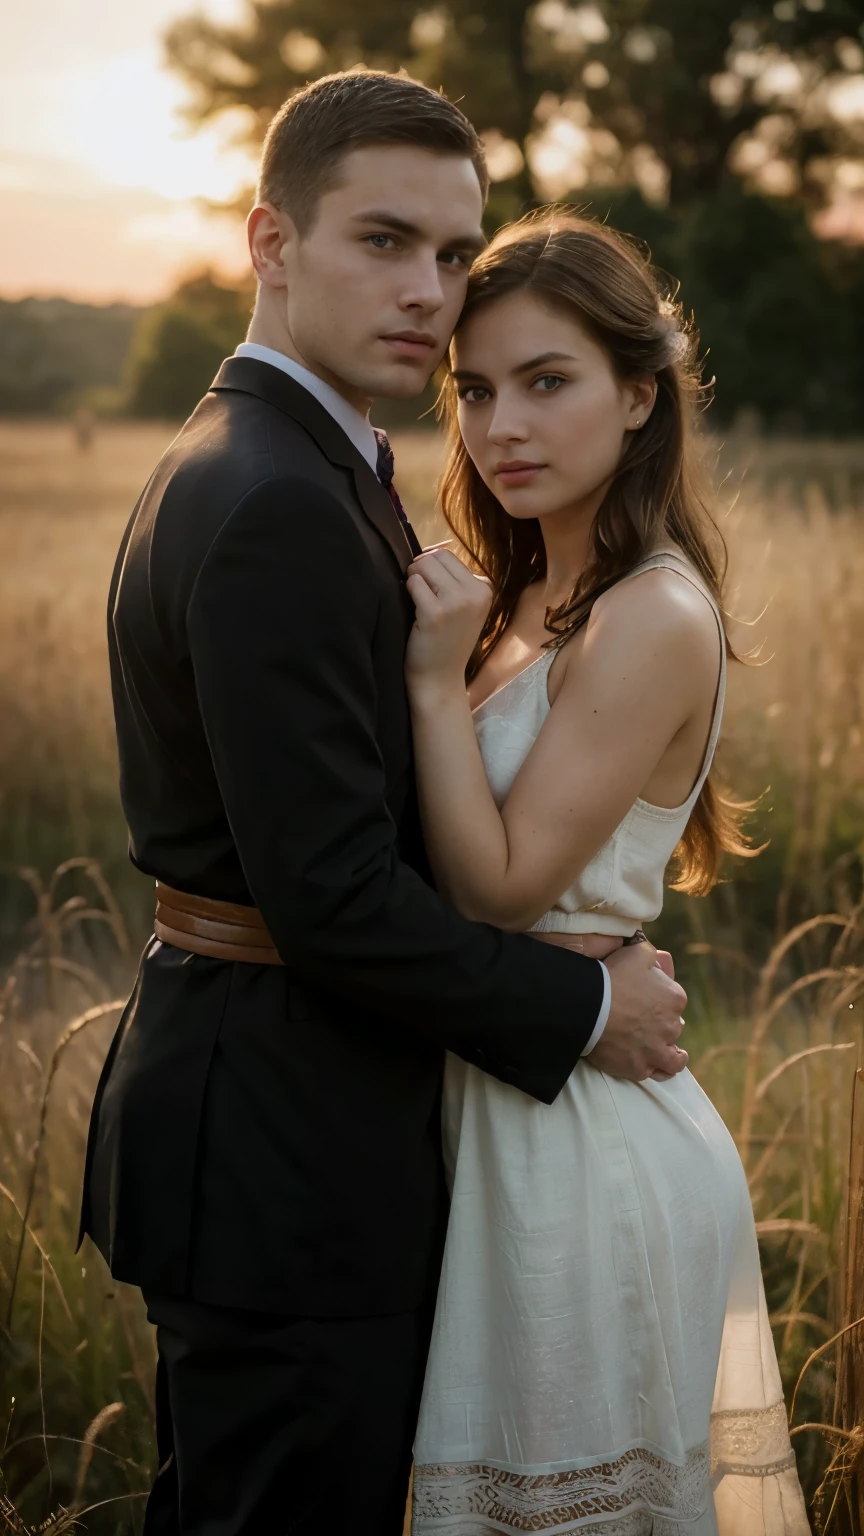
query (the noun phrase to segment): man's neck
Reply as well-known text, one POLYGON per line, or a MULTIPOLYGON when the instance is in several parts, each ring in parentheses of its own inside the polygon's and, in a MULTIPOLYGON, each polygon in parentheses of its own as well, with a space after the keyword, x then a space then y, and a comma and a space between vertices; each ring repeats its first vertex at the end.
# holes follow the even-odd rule
POLYGON ((316 361, 304 355, 296 345, 286 325, 275 325, 271 317, 261 314, 257 309, 253 314, 245 341, 279 352, 310 372, 334 389, 356 410, 363 416, 368 416, 372 403, 370 399, 354 389, 342 379, 316 361))

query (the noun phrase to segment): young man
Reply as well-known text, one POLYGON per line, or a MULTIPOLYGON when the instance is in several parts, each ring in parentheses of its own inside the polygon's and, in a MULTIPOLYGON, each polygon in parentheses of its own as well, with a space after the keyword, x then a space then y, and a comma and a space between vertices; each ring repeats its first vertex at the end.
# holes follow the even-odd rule
POLYGON ((551 1102, 588 1046, 604 1069, 635 1078, 685 1065, 675 1041, 685 994, 657 968, 649 945, 622 952, 607 971, 596 961, 461 920, 428 884, 415 801, 402 659, 413 616, 403 579, 416 543, 392 488, 392 459, 367 422, 371 399, 417 396, 443 355, 463 302, 467 269, 480 243, 486 176, 479 141, 464 116, 439 95, 407 79, 368 72, 329 77, 291 99, 270 127, 249 234, 260 290, 249 334, 154 472, 124 537, 111 590, 109 634, 123 795, 134 863, 159 882, 156 929, 96 1094, 82 1219, 118 1279, 141 1285, 158 1332, 158 1475, 144 1529, 207 1536, 284 1531, 399 1536, 446 1213, 437 1119, 443 1052, 448 1048, 543 1102, 551 1102))

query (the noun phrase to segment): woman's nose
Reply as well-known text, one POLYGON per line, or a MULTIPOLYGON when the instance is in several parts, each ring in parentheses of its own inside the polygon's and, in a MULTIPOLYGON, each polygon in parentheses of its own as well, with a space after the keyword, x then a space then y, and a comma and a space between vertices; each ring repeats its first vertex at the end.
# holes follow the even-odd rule
POLYGON ((524 442, 528 435, 526 428, 519 418, 511 413, 497 410, 490 424, 488 436, 490 441, 496 444, 502 444, 515 441, 524 442))

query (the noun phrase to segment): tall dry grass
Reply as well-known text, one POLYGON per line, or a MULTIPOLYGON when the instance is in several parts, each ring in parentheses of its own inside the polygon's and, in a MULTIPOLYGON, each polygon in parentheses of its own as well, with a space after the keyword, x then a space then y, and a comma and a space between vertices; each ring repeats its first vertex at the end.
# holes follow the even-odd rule
MULTIPOLYGON (((93 1503, 84 1523, 98 1535, 140 1529, 141 1496, 152 1470, 152 1342, 135 1293, 114 1285, 94 1252, 73 1253, 84 1134, 95 1079, 150 916, 151 891, 126 863, 107 686, 103 603, 115 550, 135 497, 172 430, 124 425, 101 430, 90 454, 78 454, 63 425, 0 424, 0 1217, 0 1292, 5 1329, 0 1335, 0 1529, 27 1531, 60 1508, 58 1530, 93 1503)), ((739 648, 762 647, 758 665, 733 669, 724 752, 726 771, 740 793, 763 796, 755 830, 770 848, 705 902, 671 899, 657 936, 672 942, 691 997, 688 1031, 693 1067, 736 1135, 750 1178, 776 1339, 793 1418, 793 1435, 817 1530, 861 1532, 864 1331, 851 1326, 864 1312, 864 1095, 860 1089, 852 1125, 864 973, 861 860, 864 825, 860 656, 864 632, 864 448, 737 442, 723 449, 724 525, 732 556, 730 609, 757 622, 738 631, 739 648)), ((395 439, 400 486, 422 536, 438 534, 431 491, 440 454, 436 437, 416 434, 395 439)))

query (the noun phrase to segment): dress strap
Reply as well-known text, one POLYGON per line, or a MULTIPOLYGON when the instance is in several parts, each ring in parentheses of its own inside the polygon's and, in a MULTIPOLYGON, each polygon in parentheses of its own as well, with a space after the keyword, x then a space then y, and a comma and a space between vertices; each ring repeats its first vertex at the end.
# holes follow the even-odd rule
POLYGON ((686 804, 695 804, 709 774, 720 738, 726 691, 727 673, 726 634, 721 613, 717 602, 692 564, 679 547, 670 542, 657 546, 651 554, 641 561, 621 578, 621 582, 631 580, 652 569, 669 569, 688 581, 705 599, 714 614, 719 633, 721 661, 711 728, 701 771, 686 804))

